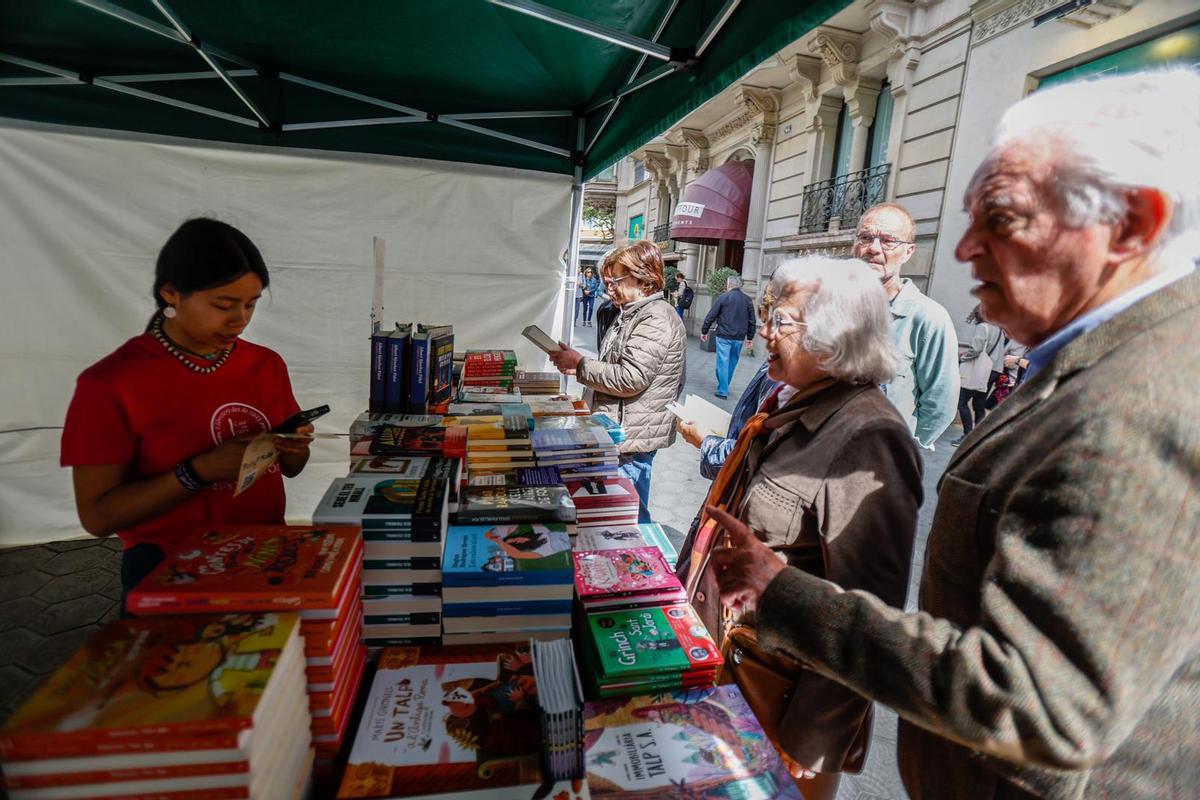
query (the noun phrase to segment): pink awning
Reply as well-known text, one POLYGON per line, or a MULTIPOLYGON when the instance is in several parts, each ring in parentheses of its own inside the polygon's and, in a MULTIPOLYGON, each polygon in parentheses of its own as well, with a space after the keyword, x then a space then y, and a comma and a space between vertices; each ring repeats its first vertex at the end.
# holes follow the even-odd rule
POLYGON ((732 161, 705 173, 686 187, 671 219, 670 238, 678 241, 707 245, 716 245, 722 240, 745 240, 753 174, 754 162, 732 161))

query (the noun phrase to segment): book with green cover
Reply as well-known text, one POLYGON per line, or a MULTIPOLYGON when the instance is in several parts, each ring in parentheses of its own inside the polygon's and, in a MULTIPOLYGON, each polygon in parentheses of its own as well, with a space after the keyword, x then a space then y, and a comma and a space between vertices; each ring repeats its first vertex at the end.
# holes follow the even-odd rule
POLYGON ((719 648, 689 605, 675 605, 589 613, 587 617, 588 629, 595 651, 599 679, 602 684, 616 678, 714 670, 723 663, 719 648))

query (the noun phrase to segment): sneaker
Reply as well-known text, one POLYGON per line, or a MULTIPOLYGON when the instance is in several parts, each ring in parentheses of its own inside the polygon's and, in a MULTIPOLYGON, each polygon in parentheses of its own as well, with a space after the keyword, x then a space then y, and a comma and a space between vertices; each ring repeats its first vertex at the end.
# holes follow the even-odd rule
POLYGON ((714 397, 721 399, 728 399, 728 394, 714 393, 714 397))
POLYGON ((960 445, 966 439, 966 433, 958 437, 951 442, 951 446, 955 446, 956 447, 960 445))

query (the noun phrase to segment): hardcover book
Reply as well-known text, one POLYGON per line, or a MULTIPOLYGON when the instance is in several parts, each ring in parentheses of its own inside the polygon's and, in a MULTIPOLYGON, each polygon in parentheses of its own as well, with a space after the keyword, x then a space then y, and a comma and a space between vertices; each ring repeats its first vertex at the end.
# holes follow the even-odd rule
POLYGON ((635 486, 629 479, 623 477, 605 477, 581 480, 566 480, 565 485, 572 500, 579 509, 638 507, 639 498, 635 486))
POLYGON ((442 566, 442 579, 444 587, 522 585, 569 584, 573 579, 570 538, 565 526, 554 524, 519 524, 513 525, 449 526, 442 566))
POLYGON ((669 797, 770 799, 775 800, 804 800, 739 689, 734 685, 707 688, 598 701, 585 704, 584 717, 587 782, 592 799, 617 798, 624 800, 669 797))
POLYGON ((457 514, 458 521, 463 524, 534 522, 553 522, 572 524, 576 522, 576 509, 565 488, 558 486, 508 486, 502 487, 477 486, 466 489, 457 514))
POLYGON ((388 413, 398 414, 405 412, 405 401, 407 385, 408 358, 410 347, 410 339, 412 334, 411 325, 397 324, 395 330, 388 335, 386 343, 385 402, 382 410, 388 413))
POLYGON ((447 403, 453 398, 453 346, 454 342, 453 325, 429 326, 418 324, 418 330, 428 335, 430 352, 428 406, 437 406, 447 403))
POLYGON ((601 680, 648 675, 714 671, 723 663, 719 648, 689 605, 675 605, 588 613, 586 617, 601 680))
POLYGON ((538 692, 528 644, 445 648, 423 647, 394 648, 383 651, 337 797, 342 798, 403 797, 440 792, 455 793, 486 789, 494 791, 538 781, 542 737, 538 707, 538 692))
POLYGON ((664 559, 661 551, 652 546, 624 549, 578 550, 574 552, 576 592, 585 605, 590 599, 651 593, 679 592, 682 600, 683 588, 673 569, 664 559))
POLYGON ((623 548, 654 547, 659 549, 668 565, 675 564, 679 554, 659 523, 645 523, 637 525, 588 528, 580 530, 574 542, 576 550, 603 550, 623 548))
POLYGON ((369 408, 371 412, 380 413, 384 412, 386 408, 386 384, 385 380, 387 364, 387 343, 389 332, 385 330, 376 330, 371 337, 370 379, 369 408))

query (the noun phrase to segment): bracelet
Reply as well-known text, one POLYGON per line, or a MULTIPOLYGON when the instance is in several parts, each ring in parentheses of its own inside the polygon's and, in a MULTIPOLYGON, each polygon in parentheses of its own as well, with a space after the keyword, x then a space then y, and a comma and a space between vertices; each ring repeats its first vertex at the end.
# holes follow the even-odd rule
POLYGON ((174 468, 174 475, 181 485, 189 492, 194 492, 202 490, 209 487, 210 483, 202 479, 194 469, 191 464, 192 459, 188 458, 178 463, 174 468))

